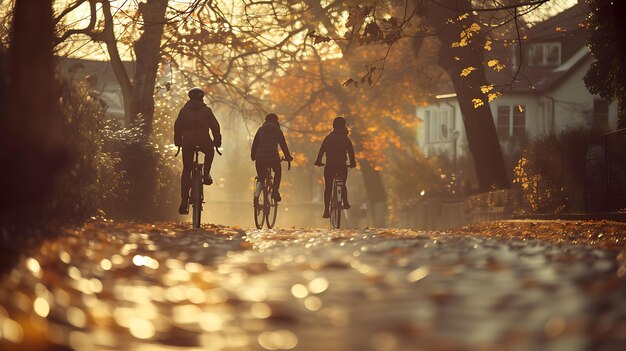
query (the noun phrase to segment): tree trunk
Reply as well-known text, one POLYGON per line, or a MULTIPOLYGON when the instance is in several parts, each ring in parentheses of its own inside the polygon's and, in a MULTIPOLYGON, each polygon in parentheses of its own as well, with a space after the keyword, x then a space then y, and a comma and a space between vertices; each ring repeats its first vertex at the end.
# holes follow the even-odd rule
POLYGON ((117 39, 115 35, 113 17, 109 1, 102 1, 102 8, 104 16, 104 28, 101 37, 94 38, 105 43, 110 60, 111 65, 121 90, 124 103, 124 109, 126 121, 129 122, 133 120, 130 118, 132 95, 132 84, 117 47, 117 39))
MULTIPOLYGON (((618 69, 622 81, 622 85, 626 85, 626 48, 625 37, 623 31, 622 23, 624 11, 626 11, 626 2, 622 1, 614 1, 610 3, 613 8, 611 12, 611 19, 613 23, 613 29, 615 33, 617 51, 619 58, 620 65, 618 69)), ((617 101, 618 104, 617 128, 626 128, 626 93, 623 89, 619 94, 617 101)))
POLYGON ((52 0, 22 0, 16 2, 8 60, 8 80, 1 83, 8 85, 1 104, 2 116, 0 120, 0 163, 2 167, 4 186, 3 195, 0 199, 0 212, 38 201, 51 193, 55 179, 65 163, 66 151, 63 144, 61 115, 56 105, 58 94, 54 81, 52 0))
MULTIPOLYGON (((357 160, 359 162, 368 200, 368 206, 373 225, 378 228, 385 227, 388 213, 387 196, 382 178, 381 172, 375 169, 367 159, 357 160)), ((362 145, 361 137, 358 130, 353 130, 352 135, 357 149, 361 149, 362 145)))
POLYGON ((148 0, 147 2, 138 4, 144 23, 143 32, 138 40, 134 43, 134 50, 136 58, 136 63, 132 94, 131 107, 131 121, 133 125, 141 125, 144 137, 148 137, 151 133, 154 113, 154 93, 159 62, 161 57, 160 52, 165 21, 165 17, 168 1, 166 0, 148 0))
POLYGON ((489 85, 485 76, 484 33, 482 29, 474 35, 467 46, 452 48, 451 43, 459 41, 461 32, 465 28, 469 28, 472 23, 480 23, 471 12, 464 20, 448 22, 448 19, 455 19, 464 13, 449 9, 462 8, 467 9, 471 8, 471 0, 447 0, 442 2, 441 6, 433 5, 425 19, 429 26, 435 28, 436 34, 441 44, 439 56, 439 63, 451 79, 456 93, 463 119, 467 138, 470 150, 473 156, 480 190, 484 192, 496 189, 508 189, 510 185, 497 134, 492 113, 480 87, 489 85), (468 67, 476 68, 470 74, 464 77, 460 76, 461 71, 468 67), (473 99, 482 99, 484 104, 475 108, 473 99))

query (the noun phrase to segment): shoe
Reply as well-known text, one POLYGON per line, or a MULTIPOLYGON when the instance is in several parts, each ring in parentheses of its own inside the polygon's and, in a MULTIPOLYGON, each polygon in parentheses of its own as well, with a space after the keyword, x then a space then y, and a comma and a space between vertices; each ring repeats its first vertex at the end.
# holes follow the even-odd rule
POLYGON ((209 174, 205 174, 203 177, 203 183, 206 185, 211 185, 213 183, 213 179, 212 178, 209 174))
POLYGON ((328 210, 327 210, 323 213, 322 218, 330 218, 330 215, 328 210))
POLYGON ((258 208, 260 206, 259 202, 259 198, 258 196, 254 196, 253 198, 253 202, 254 208, 258 208))
POLYGON ((346 200, 344 201, 343 202, 343 209, 350 209, 351 207, 348 201, 346 200))
POLYGON ((280 202, 282 199, 278 190, 277 190, 275 191, 274 191, 272 195, 276 202, 280 202))
POLYGON ((183 215, 188 214, 188 209, 189 203, 188 199, 183 198, 179 207, 179 214, 183 215))

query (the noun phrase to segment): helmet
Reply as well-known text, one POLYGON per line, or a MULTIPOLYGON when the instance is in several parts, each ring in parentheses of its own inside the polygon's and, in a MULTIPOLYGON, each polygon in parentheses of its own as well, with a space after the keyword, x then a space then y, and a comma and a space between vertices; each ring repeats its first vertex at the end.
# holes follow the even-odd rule
POLYGON ((189 98, 191 99, 198 98, 196 99, 201 99, 203 98, 205 94, 203 90, 202 89, 198 87, 193 87, 195 88, 190 89, 188 93, 189 98))
POLYGON ((268 122, 272 122, 278 124, 278 117, 275 113, 271 113, 267 115, 266 114, 265 121, 268 122))
POLYGON ((344 117, 336 117, 333 121, 333 128, 338 129, 345 128, 346 126, 346 121, 344 117))

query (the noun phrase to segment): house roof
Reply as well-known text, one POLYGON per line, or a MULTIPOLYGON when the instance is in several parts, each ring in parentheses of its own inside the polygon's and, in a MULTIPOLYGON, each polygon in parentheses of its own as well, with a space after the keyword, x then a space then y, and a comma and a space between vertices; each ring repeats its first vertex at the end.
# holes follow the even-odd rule
MULTIPOLYGON (((572 72, 590 57, 590 52, 586 44, 586 33, 584 24, 589 13, 589 7, 584 1, 525 30, 524 35, 528 38, 521 43, 523 54, 529 44, 551 42, 560 42, 567 44, 569 53, 565 54, 565 47, 562 48, 562 61, 560 65, 555 67, 531 67, 526 64, 527 56, 522 54, 517 60, 521 59, 521 68, 517 71, 506 69, 500 72, 487 68, 487 80, 496 86, 505 87, 505 91, 516 92, 539 92, 548 91, 552 89, 565 79, 568 74, 572 72)), ((519 46, 516 51, 519 53, 519 46)))
POLYGON ((498 72, 488 69, 486 73, 487 79, 490 83, 495 85, 496 89, 499 88, 507 92, 544 92, 552 90, 572 72, 586 61, 591 58, 589 50, 586 46, 582 46, 576 53, 560 65, 556 67, 545 68, 524 66, 518 71, 514 72, 509 70, 498 72))
MULTIPOLYGON (((59 66, 64 73, 74 79, 84 79, 88 75, 97 78, 94 88, 101 91, 104 86, 119 86, 118 82, 110 62, 106 61, 101 61, 81 59, 61 57, 59 57, 58 62, 59 66)), ((124 62, 124 65, 131 78, 134 72, 134 63, 130 62, 124 62)))
MULTIPOLYGON (((585 20, 589 13, 589 7, 586 2, 582 2, 544 21, 537 23, 533 27, 524 28, 522 34, 525 38, 521 44, 523 54, 529 44, 545 42, 567 42, 569 54, 562 57, 562 63, 555 67, 531 67, 526 64, 527 55, 519 56, 520 46, 516 48, 518 64, 521 58, 521 64, 519 70, 513 71, 511 58, 512 54, 511 46, 506 47, 502 43, 494 44, 493 55, 508 67, 498 72, 489 67, 485 67, 487 81, 494 85, 496 90, 519 93, 536 93, 548 91, 558 86, 566 77, 580 66, 592 58, 586 43, 585 20)), ((438 94, 450 93, 453 89, 448 79, 440 83, 437 90, 438 94)))
POLYGON ((583 1, 575 5, 556 15, 535 24, 528 29, 526 33, 531 40, 544 40, 557 39, 564 34, 573 32, 582 28, 581 25, 586 19, 589 14, 590 9, 587 3, 583 1))
MULTIPOLYGON (((106 61, 100 61, 59 57, 58 62, 59 67, 64 74, 70 79, 80 81, 86 80, 87 75, 91 77, 90 81, 91 89, 96 90, 99 94, 99 98, 107 105, 106 113, 111 116, 120 119, 124 119, 124 105, 120 87, 110 62, 106 61)), ((124 62, 124 66, 131 77, 134 73, 134 63, 130 62, 124 62)))

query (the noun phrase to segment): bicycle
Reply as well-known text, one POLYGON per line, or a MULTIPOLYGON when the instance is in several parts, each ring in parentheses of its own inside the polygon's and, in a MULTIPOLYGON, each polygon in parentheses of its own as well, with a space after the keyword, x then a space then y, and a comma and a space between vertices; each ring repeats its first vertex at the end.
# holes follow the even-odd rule
MULTIPOLYGON (((260 185, 260 193, 256 196, 253 197, 253 203, 255 224, 257 229, 261 229, 264 222, 269 230, 276 224, 277 212, 278 203, 273 196, 274 186, 274 172, 271 167, 267 167, 265 174, 266 175, 260 185)), ((256 188, 259 181, 258 177, 255 177, 255 196, 256 194, 256 188)), ((288 170, 290 170, 291 162, 283 158, 280 160, 288 162, 288 170)))
MULTIPOLYGON (((339 229, 341 224, 341 213, 344 208, 344 196, 343 192, 347 190, 343 178, 338 172, 334 174, 332 182, 332 192, 330 200, 330 221, 331 227, 335 229, 339 229)), ((317 166, 324 166, 324 163, 321 163, 317 166)), ((351 168, 350 164, 345 166, 348 168, 351 168)))
MULTIPOLYGON (((192 206, 192 228, 200 228, 201 220, 202 204, 204 203, 203 184, 204 186, 202 177, 204 164, 198 162, 201 147, 197 145, 194 148, 194 159, 191 174, 191 194, 189 198, 189 201, 192 206)), ((219 155, 223 155, 216 146, 215 149, 219 155)), ((175 156, 177 156, 181 149, 179 146, 175 156)))

